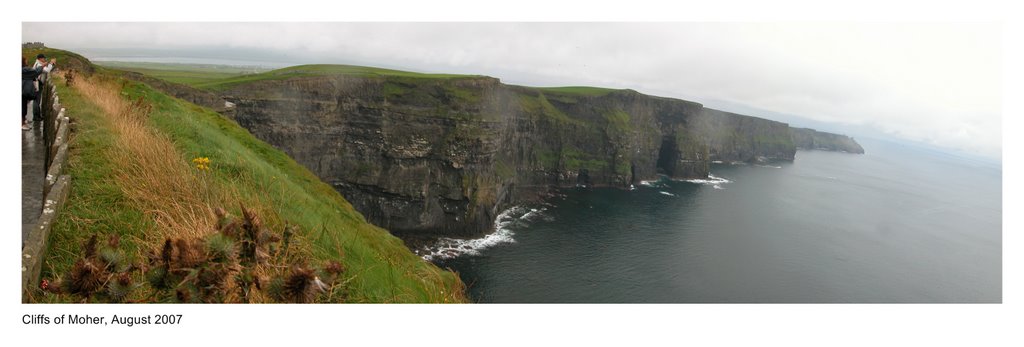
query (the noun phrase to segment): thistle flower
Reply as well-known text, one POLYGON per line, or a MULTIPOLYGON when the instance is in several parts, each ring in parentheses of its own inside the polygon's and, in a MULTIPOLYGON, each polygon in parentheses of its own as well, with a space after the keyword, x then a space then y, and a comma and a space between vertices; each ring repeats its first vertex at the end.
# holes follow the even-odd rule
POLYGON ((195 277, 196 281, 195 284, 203 301, 211 302, 220 301, 216 299, 222 295, 226 286, 226 281, 231 270, 223 264, 217 264, 201 268, 195 277))
POLYGON ((206 255, 202 246, 199 242, 190 242, 184 239, 177 239, 175 243, 175 247, 177 251, 177 265, 182 268, 192 268, 200 264, 206 260, 206 255))
POLYGON ((72 268, 68 284, 68 292, 73 293, 80 294, 86 297, 100 288, 106 276, 103 269, 97 266, 87 259, 79 259, 72 268))
POLYGON ((165 242, 160 255, 160 258, 165 265, 169 264, 172 259, 173 249, 172 240, 166 237, 165 242))
POLYGON ((108 282, 107 289, 107 294, 113 301, 118 302, 122 301, 128 297, 133 287, 131 283, 130 275, 127 273, 122 273, 113 280, 108 282))
POLYGON ((335 260, 332 260, 328 262, 324 268, 324 271, 330 274, 334 274, 336 275, 341 273, 345 271, 345 269, 343 265, 339 262, 335 260))
POLYGON ((212 234, 207 240, 207 244, 211 258, 211 260, 218 262, 229 262, 234 260, 236 253, 234 240, 222 234, 212 234))
POLYGON ((345 271, 345 267, 338 261, 332 260, 325 264, 321 271, 322 277, 327 283, 333 284, 337 283, 341 275, 345 271))
POLYGON ((108 241, 108 246, 112 248, 118 248, 120 243, 120 236, 116 234, 113 234, 109 236, 108 241))
POLYGON ((150 268, 145 274, 146 279, 152 287, 159 289, 167 289, 171 284, 167 282, 168 274, 168 264, 161 264, 161 265, 150 268))
POLYGON ((104 248, 99 251, 99 257, 106 265, 106 267, 112 271, 120 271, 126 267, 125 260, 125 256, 123 252, 118 249, 112 248, 104 248))
POLYGON ((296 266, 292 270, 289 276, 285 279, 282 294, 286 300, 297 303, 307 303, 312 301, 318 293, 323 291, 326 286, 321 282, 312 269, 300 266, 296 266))

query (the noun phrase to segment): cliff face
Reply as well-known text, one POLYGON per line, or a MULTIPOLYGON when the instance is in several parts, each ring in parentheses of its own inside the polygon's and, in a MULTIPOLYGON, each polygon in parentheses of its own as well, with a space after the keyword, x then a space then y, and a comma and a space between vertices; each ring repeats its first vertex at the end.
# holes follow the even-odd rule
POLYGON ((839 151, 851 153, 863 154, 864 150, 853 138, 843 135, 821 132, 812 129, 804 128, 791 128, 793 142, 798 149, 809 149, 833 151, 839 151))
POLYGON ((787 124, 769 120, 705 108, 696 122, 695 130, 705 144, 709 145, 709 156, 711 160, 720 161, 761 162, 771 160, 793 160, 796 150, 787 124))
POLYGON ((257 137, 280 148, 336 188, 372 222, 402 236, 430 234, 468 236, 491 230, 495 215, 512 204, 537 199, 549 188, 580 185, 625 187, 663 174, 676 178, 706 177, 711 160, 741 161, 792 160, 795 148, 789 127, 783 123, 707 109, 694 102, 643 95, 634 91, 587 88, 534 88, 505 85, 490 77, 422 78, 395 76, 324 75, 257 81, 239 85, 222 93, 223 98, 235 104, 233 118, 257 137))

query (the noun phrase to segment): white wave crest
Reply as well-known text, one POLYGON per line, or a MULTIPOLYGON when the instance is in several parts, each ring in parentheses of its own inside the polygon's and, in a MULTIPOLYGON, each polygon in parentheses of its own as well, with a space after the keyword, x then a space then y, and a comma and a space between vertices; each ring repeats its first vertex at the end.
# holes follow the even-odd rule
POLYGON ((495 219, 495 232, 476 239, 444 238, 438 239, 434 244, 416 252, 425 260, 430 261, 453 258, 463 255, 480 255, 482 250, 501 244, 510 243, 515 243, 513 227, 522 225, 526 222, 542 218, 546 208, 528 208, 521 206, 515 206, 500 213, 495 219))
POLYGON ((688 179, 683 181, 697 184, 714 185, 718 185, 727 183, 731 183, 733 181, 720 177, 714 176, 713 174, 709 174, 707 179, 688 179))
POLYGON ((664 195, 672 196, 676 196, 674 194, 664 191, 660 191, 658 192, 664 195))

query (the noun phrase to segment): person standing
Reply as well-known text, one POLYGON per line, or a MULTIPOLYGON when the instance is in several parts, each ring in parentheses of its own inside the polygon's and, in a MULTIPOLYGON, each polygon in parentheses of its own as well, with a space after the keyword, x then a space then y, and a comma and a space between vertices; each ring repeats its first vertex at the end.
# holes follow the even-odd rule
POLYGON ((48 63, 45 54, 41 53, 37 55, 33 68, 42 68, 41 74, 37 78, 35 85, 36 95, 33 105, 33 121, 37 122, 42 121, 41 108, 41 89, 40 89, 49 77, 49 74, 55 66, 56 59, 52 57, 48 63))
POLYGON ((28 104, 30 101, 37 100, 39 93, 36 86, 37 78, 41 75, 48 64, 44 61, 41 66, 32 67, 28 67, 27 61, 23 56, 22 67, 22 112, 21 116, 22 122, 22 130, 30 130, 31 128, 26 119, 28 108, 28 104))

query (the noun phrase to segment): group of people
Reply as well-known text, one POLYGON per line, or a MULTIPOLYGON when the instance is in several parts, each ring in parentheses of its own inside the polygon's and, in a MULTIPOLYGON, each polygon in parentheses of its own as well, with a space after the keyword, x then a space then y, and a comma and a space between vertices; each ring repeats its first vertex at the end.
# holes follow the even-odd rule
POLYGON ((29 102, 34 102, 33 111, 33 121, 38 122, 42 120, 40 115, 41 109, 40 105, 41 99, 41 93, 40 88, 44 84, 50 73, 56 66, 56 59, 52 58, 48 60, 44 54, 38 54, 34 63, 30 68, 27 63, 27 59, 23 57, 22 66, 22 130, 30 130, 31 126, 26 118, 28 111, 28 106, 29 102))

